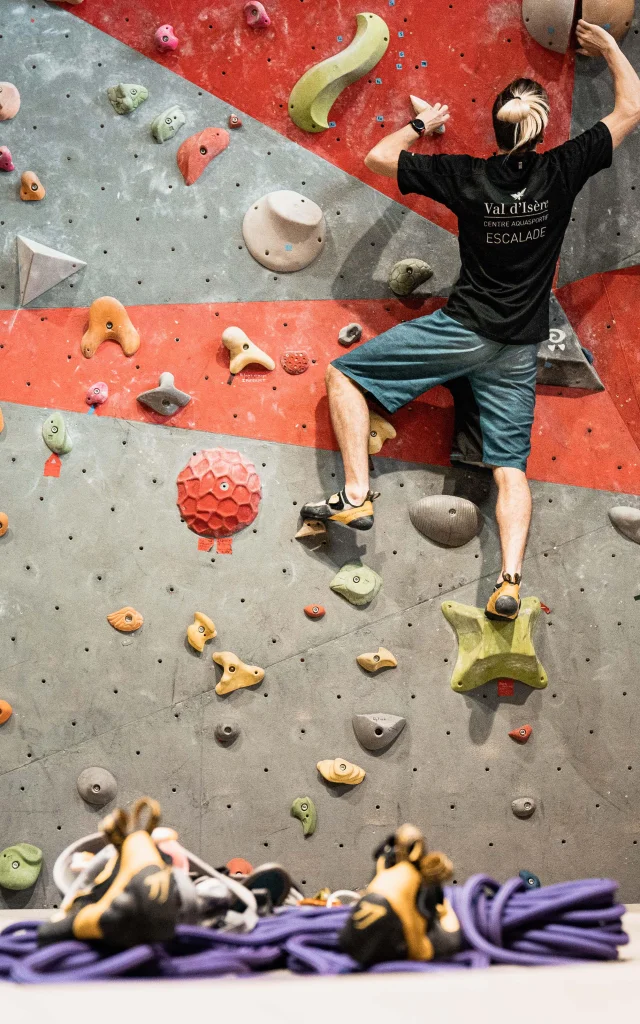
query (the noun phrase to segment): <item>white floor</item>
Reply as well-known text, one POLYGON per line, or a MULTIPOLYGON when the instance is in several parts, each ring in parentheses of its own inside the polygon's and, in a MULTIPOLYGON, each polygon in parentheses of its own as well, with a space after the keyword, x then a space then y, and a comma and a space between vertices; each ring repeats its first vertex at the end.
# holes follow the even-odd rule
MULTIPOLYGON (((227 1022, 250 1021, 254 1024, 318 1024, 336 1021, 346 1024, 454 1024, 467 1019, 470 1024, 571 1024, 581 1022, 637 1020, 640 997, 640 905, 632 905, 623 922, 631 938, 621 962, 553 968, 493 967, 483 970, 427 976, 401 975, 324 978, 294 977, 283 972, 247 980, 162 981, 158 982, 122 981, 68 985, 19 986, 0 982, 0 1018, 10 1024, 74 1024, 82 1020, 96 1024, 142 1024, 146 1020, 173 1022, 180 1019, 227 1022)), ((42 916, 42 912, 4 912, 0 912, 0 929, 13 920, 42 916)))

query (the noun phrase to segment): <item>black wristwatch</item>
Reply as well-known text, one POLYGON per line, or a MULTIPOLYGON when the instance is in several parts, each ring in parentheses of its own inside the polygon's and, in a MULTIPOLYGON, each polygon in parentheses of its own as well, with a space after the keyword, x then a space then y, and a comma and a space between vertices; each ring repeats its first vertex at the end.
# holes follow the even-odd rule
POLYGON ((414 129, 419 136, 422 136, 425 132, 426 128, 424 123, 420 118, 415 118, 409 122, 410 126, 414 129))

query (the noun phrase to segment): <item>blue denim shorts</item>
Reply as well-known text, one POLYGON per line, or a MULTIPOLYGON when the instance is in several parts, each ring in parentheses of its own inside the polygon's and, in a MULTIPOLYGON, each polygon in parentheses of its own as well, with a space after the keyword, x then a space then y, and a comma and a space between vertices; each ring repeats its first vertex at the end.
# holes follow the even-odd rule
POLYGON ((525 471, 529 454, 534 413, 538 346, 534 344, 514 345, 502 344, 478 335, 439 309, 434 313, 396 326, 333 361, 333 365, 369 393, 391 414, 433 387, 459 377, 468 377, 479 409, 483 441, 483 461, 488 466, 517 468, 525 471))

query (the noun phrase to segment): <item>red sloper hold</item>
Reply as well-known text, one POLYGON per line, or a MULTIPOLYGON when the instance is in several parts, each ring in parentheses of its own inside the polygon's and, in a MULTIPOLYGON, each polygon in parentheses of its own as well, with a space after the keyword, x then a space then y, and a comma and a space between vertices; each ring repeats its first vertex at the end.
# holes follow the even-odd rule
POLYGON ((525 725, 509 732, 509 736, 517 742, 522 744, 526 743, 532 734, 532 727, 529 725, 525 725))
POLYGON ((228 537, 251 524, 257 516, 261 495, 260 480, 254 465, 244 458, 239 452, 220 448, 201 451, 193 456, 177 478, 178 496, 177 503, 182 517, 192 531, 200 535, 210 537, 228 537))
POLYGON ((221 128, 208 127, 201 132, 187 138, 180 146, 177 152, 177 163, 187 186, 191 185, 199 178, 210 162, 214 158, 228 146, 230 137, 227 131, 221 128))

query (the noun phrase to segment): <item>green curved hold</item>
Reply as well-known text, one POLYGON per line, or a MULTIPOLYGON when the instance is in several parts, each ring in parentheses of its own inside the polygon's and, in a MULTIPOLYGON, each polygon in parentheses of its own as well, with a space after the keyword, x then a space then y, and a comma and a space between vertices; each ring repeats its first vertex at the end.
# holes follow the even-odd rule
POLYGON ((383 56, 389 44, 389 30, 382 18, 375 14, 366 12, 356 15, 357 24, 355 37, 344 50, 322 61, 305 72, 294 86, 289 98, 288 110, 293 121, 301 129, 308 132, 320 132, 329 128, 328 117, 331 107, 344 88, 369 72, 383 56))
POLYGON ((0 886, 13 891, 20 891, 29 888, 35 884, 41 871, 43 855, 41 850, 37 847, 27 843, 21 843, 7 848, 0 853, 0 886))
POLYGON ((121 83, 116 86, 110 87, 107 90, 108 99, 117 114, 126 114, 131 112, 136 109, 141 103, 147 100, 149 95, 148 91, 144 86, 137 84, 125 84, 121 83))
POLYGON ((452 673, 451 688, 458 692, 467 692, 499 678, 515 679, 534 688, 546 688, 548 680, 547 674, 537 658, 533 643, 532 634, 541 610, 539 598, 527 597, 522 602, 520 613, 515 621, 501 622, 487 619, 482 609, 450 601, 444 602, 441 607, 444 615, 455 631, 458 641, 458 657, 452 673))
POLYGON ((312 835, 315 831, 317 823, 317 814, 315 806, 311 798, 306 796, 294 799, 291 809, 291 814, 302 823, 304 836, 312 835))
POLYGON ((43 424, 42 431, 43 439, 50 450, 59 455, 68 453, 72 448, 72 442, 67 432, 65 424, 62 415, 59 411, 54 411, 43 424))

